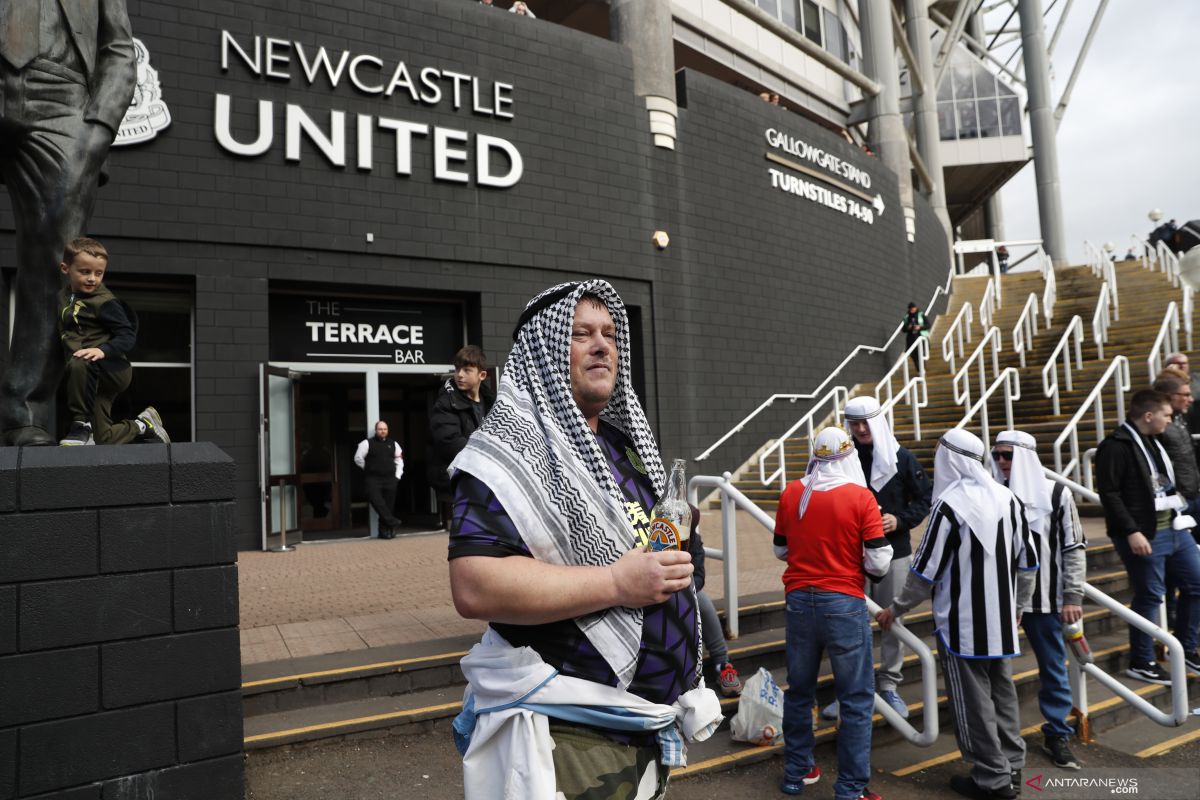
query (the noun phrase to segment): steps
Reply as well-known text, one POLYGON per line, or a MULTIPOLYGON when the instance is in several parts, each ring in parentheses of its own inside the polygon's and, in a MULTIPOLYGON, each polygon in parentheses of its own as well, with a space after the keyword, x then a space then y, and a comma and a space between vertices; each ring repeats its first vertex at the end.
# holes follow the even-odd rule
MULTIPOLYGON (((243 689, 246 747, 250 757, 278 749, 368 737, 415 734, 450 748, 450 721, 459 713, 464 682, 457 662, 475 640, 469 637, 247 666, 243 689)), ((1062 414, 1054 415, 1041 394, 1041 367, 1073 313, 1089 322, 1100 284, 1086 268, 1062 271, 1053 329, 1038 335, 1021 376, 1022 394, 1017 425, 1036 436, 1044 463, 1052 464, 1051 444, 1092 386, 1090 382, 1104 367, 1089 344, 1084 347, 1085 364, 1070 392, 1063 393, 1062 414)), ((784 604, 780 592, 742 599, 739 620, 741 638, 729 642, 730 657, 745 678, 764 666, 785 686, 784 604)), ((1114 324, 1106 354, 1124 352, 1143 362, 1157 328, 1169 287, 1161 276, 1118 264, 1121 293, 1121 322, 1114 324)), ((1167 746, 1195 733, 1154 726, 1093 680, 1089 682, 1091 731, 1099 740, 1135 754, 1167 746)), ((958 759, 944 688, 939 683, 937 713, 942 734, 930 749, 909 744, 877 716, 872 751, 873 766, 902 777, 930 766, 958 759)), ((1086 605, 1085 627, 1099 664, 1161 709, 1169 706, 1169 688, 1138 683, 1121 677, 1128 663, 1127 627, 1107 609, 1086 605)), ((909 411, 897 409, 896 434, 929 467, 936 436, 959 420, 962 411, 952 406, 949 370, 935 360, 928 370, 929 407, 921 410, 922 440, 914 443, 909 411)), ((731 741, 726 723, 709 741, 689 747, 689 767, 672 773, 674 781, 771 758, 780 753, 780 747, 755 747, 731 741)), ((1130 593, 1127 576, 1110 543, 1093 529, 1088 554, 1089 583, 1125 603, 1130 593)), ((1006 331, 1000 366, 1018 366, 1009 335, 1029 291, 1042 292, 1039 275, 1016 274, 1004 277, 1005 306, 996 314, 996 324, 1006 331)), ((1040 727, 1035 662, 1031 652, 1013 660, 1013 670, 1027 733, 1040 727)), ((918 703, 920 671, 916 655, 907 656, 901 693, 910 703, 910 723, 923 729, 926 710, 918 703)), ((934 327, 935 354, 940 350, 940 336, 962 303, 982 294, 983 280, 967 278, 957 281, 950 311, 934 327)), ((757 463, 745 470, 756 478, 738 483, 744 493, 765 508, 772 508, 780 490, 757 483, 757 463)), ((936 644, 928 602, 905 617, 907 627, 929 645, 936 644)), ((783 455, 793 478, 807 461, 806 441, 787 441, 783 455)), ((836 742, 836 724, 816 718, 817 747, 829 750, 836 742)), ((819 708, 833 700, 833 683, 826 664, 815 691, 819 708)), ((727 719, 737 712, 736 698, 721 702, 727 719)), ((1194 704, 1200 704, 1200 681, 1188 682, 1194 704)), ((1002 427, 1002 414, 992 406, 993 431, 1002 427)), ((1081 431, 1081 447, 1091 446, 1093 438, 1081 431)))
MULTIPOLYGON (((1042 463, 1055 468, 1054 443, 1071 417, 1076 413, 1116 353, 1129 357, 1133 392, 1150 384, 1146 361, 1169 301, 1182 297, 1161 272, 1144 271, 1139 262, 1121 262, 1116 265, 1120 319, 1111 324, 1102 360, 1092 339, 1091 323, 1102 282, 1086 267, 1072 267, 1056 272, 1058 296, 1050 328, 1043 327, 1044 317, 1039 314, 1039 333, 1034 337, 1023 368, 1013 348, 1012 331, 1031 291, 1041 299, 1043 283, 1039 273, 1016 273, 1002 277, 1003 306, 996 311, 992 324, 1001 329, 1003 346, 998 355, 998 369, 1018 368, 1022 396, 1014 405, 1014 424, 1037 438, 1042 463), (1060 413, 1054 414, 1051 400, 1043 395, 1042 370, 1074 315, 1083 318, 1082 368, 1072 371, 1072 389, 1066 389, 1060 359, 1056 368, 1060 388, 1060 413)), ((895 408, 893 428, 898 440, 910 449, 927 470, 932 470, 932 451, 940 434, 960 421, 968 407, 954 403, 953 377, 942 357, 941 341, 964 303, 978 304, 988 283, 985 277, 956 277, 948 309, 935 323, 930 337, 931 357, 926 369, 928 406, 919 410, 922 438, 916 440, 911 409, 902 403, 895 408)), ((775 509, 781 482, 765 487, 758 481, 757 459, 742 465, 735 486, 763 509, 775 509)), ((787 481, 801 476, 808 461, 808 444, 803 436, 789 439, 782 448, 787 481)), ((997 393, 987 407, 992 435, 1006 426, 1002 394, 997 393)), ((1079 453, 1098 445, 1094 424, 1079 426, 1079 453)), ((960 368, 983 338, 977 315, 972 340, 955 363, 960 368)), ((1105 400, 1106 426, 1111 429, 1115 412, 1110 394, 1105 400)), ((777 455, 765 460, 766 475, 780 466, 777 455)), ((875 391, 872 384, 853 387, 851 396, 875 391)), ((969 391, 972 401, 980 395, 976 376, 969 391)), ((978 416, 967 426, 978 433, 978 416)), ((1071 458, 1064 442, 1062 460, 1071 458)), ((1180 347, 1185 347, 1185 334, 1180 330, 1180 347)), ((989 358, 987 383, 993 379, 989 358)), ((1066 348, 1073 354, 1073 343, 1066 348)))

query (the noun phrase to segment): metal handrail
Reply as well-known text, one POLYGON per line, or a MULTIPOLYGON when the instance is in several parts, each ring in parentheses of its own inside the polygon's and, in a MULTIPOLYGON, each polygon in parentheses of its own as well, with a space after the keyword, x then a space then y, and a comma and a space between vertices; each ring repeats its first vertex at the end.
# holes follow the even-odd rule
POLYGON ((979 314, 981 327, 986 328, 991 327, 994 314, 999 305, 997 298, 998 293, 996 288, 999 284, 998 280, 992 279, 988 283, 980 300, 979 305, 979 314))
POLYGON ((885 402, 881 396, 885 389, 889 400, 893 397, 892 386, 892 380, 897 372, 901 372, 903 385, 907 386, 911 379, 910 371, 911 357, 915 352, 918 358, 917 376, 925 375, 925 363, 929 356, 929 350, 928 337, 920 336, 901 355, 881 380, 874 386, 874 397, 882 403, 885 402))
POLYGON ((1052 259, 1042 251, 1039 245, 1040 256, 1042 261, 1042 273, 1045 284, 1042 299, 1042 304, 1045 327, 1049 328, 1052 322, 1053 312, 1057 297, 1057 281, 1052 259))
POLYGON ((1082 369, 1082 351, 1083 323, 1080 315, 1074 315, 1067 326, 1052 353, 1041 370, 1043 395, 1052 400, 1054 415, 1061 414, 1057 361, 1063 356, 1063 370, 1065 387, 1068 392, 1072 390, 1070 351, 1066 349, 1071 339, 1074 339, 1076 369, 1082 369))
POLYGON ((992 376, 999 375, 999 351, 1003 348, 1002 335, 999 328, 991 327, 983 339, 955 374, 952 381, 953 401, 967 409, 971 403, 970 368, 978 362, 979 368, 979 390, 981 394, 986 390, 988 383, 985 357, 987 345, 991 345, 992 376))
MULTIPOLYGON (((724 561, 724 579, 726 614, 730 640, 739 636, 739 609, 737 553, 737 509, 742 509, 767 530, 774 533, 775 520, 745 496, 732 482, 730 473, 726 472, 721 476, 695 475, 688 482, 688 501, 695 507, 698 503, 700 488, 717 489, 721 495, 722 549, 705 547, 706 557, 724 561)), ((936 661, 929 647, 899 621, 894 621, 892 630, 901 641, 917 655, 921 666, 923 707, 929 709, 937 708, 937 670, 936 661)), ((939 737, 939 722, 937 713, 923 715, 924 731, 918 731, 876 693, 875 709, 911 743, 924 747, 932 745, 939 737)), ((867 597, 867 608, 872 618, 883 609, 867 597)))
POLYGON ((1143 269, 1149 268, 1149 260, 1151 257, 1149 253, 1150 249, 1145 241, 1135 234, 1130 234, 1130 239, 1137 247, 1141 254, 1138 258, 1142 265, 1143 269))
POLYGON ((1104 359, 1104 345, 1108 340, 1109 325, 1112 321, 1112 312, 1111 297, 1108 282, 1103 282, 1092 318, 1092 337, 1097 349, 1097 358, 1104 359))
POLYGON ((1026 366, 1025 350, 1032 347, 1032 338, 1038 334, 1038 321, 1039 307, 1037 293, 1031 292, 1028 297, 1024 307, 1012 331, 1012 338, 1013 348, 1019 355, 1021 368, 1026 366))
POLYGON ((1162 368, 1164 355, 1164 344, 1167 349, 1165 353, 1178 352, 1178 332, 1180 323, 1178 304, 1172 300, 1168 305, 1158 332, 1147 358, 1147 364, 1149 371, 1149 381, 1153 382, 1162 368))
POLYGON ((1103 374, 1054 442, 1053 448, 1054 454, 1055 472, 1079 482, 1080 461, 1078 425, 1087 412, 1094 411, 1096 420, 1096 440, 1102 440, 1106 432, 1103 407, 1103 391, 1114 382, 1116 407, 1115 419, 1122 420, 1125 416, 1125 394, 1131 387, 1129 360, 1125 355, 1116 355, 1103 374), (1064 466, 1062 458, 1063 442, 1070 442, 1071 460, 1064 466))
POLYGON ((1094 663, 1079 664, 1072 654, 1071 664, 1073 696, 1076 708, 1086 717, 1088 710, 1087 692, 1083 674, 1092 677, 1156 723, 1165 727, 1177 727, 1186 723, 1190 716, 1187 670, 1182 646, 1176 637, 1089 584, 1084 583, 1084 596, 1093 603, 1107 609, 1114 615, 1133 627, 1137 628, 1165 646, 1171 674, 1171 713, 1163 712, 1094 663))
POLYGON ((880 413, 886 415, 890 429, 895 429, 894 414, 894 407, 902 400, 907 400, 912 411, 913 431, 913 439, 919 442, 922 438, 920 419, 920 409, 928 406, 927 385, 926 379, 919 375, 913 377, 902 387, 901 391, 880 404, 880 413))
POLYGON ((1185 282, 1182 286, 1182 306, 1181 313, 1186 336, 1186 344, 1189 351, 1193 349, 1194 291, 1191 286, 1185 282))
POLYGON ((1179 260, 1176 255, 1163 241, 1159 240, 1155 246, 1158 261, 1162 271, 1170 281, 1172 285, 1178 287, 1180 278, 1179 260))
MULTIPOLYGON (((1061 484, 1070 489, 1077 495, 1088 502, 1093 503, 1100 503, 1099 495, 1089 486, 1082 485, 1043 466, 1043 473, 1049 479, 1061 484)), ((1095 453, 1095 447, 1086 452, 1091 453, 1095 453)))
POLYGON ((1007 367, 999 373, 992 383, 955 426, 956 430, 963 428, 979 413, 982 439, 986 453, 991 448, 989 411, 988 403, 994 393, 1003 388, 1006 430, 1014 429, 1013 403, 1021 399, 1019 371, 1014 367, 1007 367))
POLYGON ((955 372, 955 344, 957 344, 957 350, 959 358, 965 354, 965 344, 970 342, 972 337, 971 331, 974 319, 974 314, 972 306, 969 302, 964 302, 947 332, 943 337, 941 347, 943 360, 948 363, 951 372, 955 372))
POLYGON ((786 442, 802 427, 807 427, 807 436, 811 441, 814 431, 814 418, 819 410, 832 400, 832 410, 835 417, 839 417, 849 395, 848 389, 843 386, 836 386, 819 399, 805 415, 790 428, 772 445, 761 453, 758 460, 760 482, 765 486, 770 485, 778 476, 781 491, 787 484, 786 465, 786 442), (769 477, 765 475, 765 463, 769 456, 778 450, 779 466, 769 477))

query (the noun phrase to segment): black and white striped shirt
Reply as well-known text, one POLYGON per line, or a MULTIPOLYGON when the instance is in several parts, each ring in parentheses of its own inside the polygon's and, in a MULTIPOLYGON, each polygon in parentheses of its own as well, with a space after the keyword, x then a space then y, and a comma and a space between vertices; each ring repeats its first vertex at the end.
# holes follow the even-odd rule
POLYGON ((1019 655, 1017 627, 1017 570, 1036 570, 1038 549, 1030 534, 1022 504, 1014 497, 999 522, 994 550, 989 555, 962 518, 943 502, 934 505, 924 537, 915 554, 911 570, 916 576, 933 585, 933 613, 940 644, 956 656, 967 658, 1001 658, 1019 655))
POLYGON ((1056 614, 1062 609, 1065 581, 1063 553, 1085 547, 1086 542, 1073 497, 1062 484, 1055 484, 1052 494, 1049 535, 1033 534, 1038 546, 1038 561, 1040 568, 1036 577, 1030 612, 1056 614))

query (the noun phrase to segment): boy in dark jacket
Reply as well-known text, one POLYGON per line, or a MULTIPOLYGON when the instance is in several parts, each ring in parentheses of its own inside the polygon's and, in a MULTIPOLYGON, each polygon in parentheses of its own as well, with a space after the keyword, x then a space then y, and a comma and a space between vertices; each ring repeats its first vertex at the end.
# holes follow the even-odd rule
POLYGON ((70 429, 60 445, 122 444, 138 441, 171 442, 158 413, 151 405, 134 419, 112 422, 111 415, 113 400, 130 385, 133 373, 127 354, 136 344, 137 320, 131 309, 113 295, 103 283, 108 263, 108 252, 96 239, 82 237, 68 242, 59 268, 67 278, 68 286, 60 291, 58 299, 59 316, 58 327, 67 363, 64 377, 67 402, 72 421, 70 429))
MULTIPOLYGON (((1173 421, 1170 397, 1154 390, 1142 390, 1132 395, 1128 417, 1100 444, 1096 456, 1097 489, 1105 512, 1107 532, 1127 570, 1134 592, 1130 608, 1156 625, 1164 593, 1164 574, 1170 569, 1181 592, 1176 617, 1176 633, 1185 652, 1185 661, 1189 669, 1200 673, 1200 658, 1197 654, 1197 630, 1200 625, 1200 555, 1188 529, 1189 521, 1179 516, 1186 503, 1175 487, 1174 466, 1158 438, 1173 421)), ((1168 685, 1172 677, 1155 662, 1151 637, 1130 626, 1130 665, 1126 675, 1151 683, 1168 685)))
POLYGON ((454 355, 455 375, 447 380, 435 403, 430 416, 432 443, 429 471, 429 480, 437 495, 442 526, 448 530, 452 499, 450 481, 447 471, 450 463, 465 446, 468 438, 479 427, 495 400, 495 393, 486 382, 488 367, 486 357, 481 348, 475 345, 466 345, 454 355))

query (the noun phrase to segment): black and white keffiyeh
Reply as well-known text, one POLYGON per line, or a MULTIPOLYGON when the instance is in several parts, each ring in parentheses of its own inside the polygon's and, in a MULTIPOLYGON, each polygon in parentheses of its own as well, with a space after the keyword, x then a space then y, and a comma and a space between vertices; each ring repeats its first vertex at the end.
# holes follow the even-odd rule
MULTIPOLYGON (((599 298, 610 311, 616 330, 617 376, 614 394, 600 416, 629 437, 658 496, 665 490, 665 475, 658 448, 632 384, 628 319, 623 302, 610 284, 600 279, 553 286, 530 301, 520 323, 500 383, 497 399, 487 417, 451 465, 452 470, 465 470, 489 486, 510 517, 535 558, 553 564, 608 566, 636 544, 638 538, 625 512, 625 498, 594 435, 572 396, 570 372, 571 335, 576 307, 583 294, 599 298)), ((621 688, 626 688, 635 674, 641 641, 642 615, 641 609, 614 608, 577 618, 576 623, 613 670, 621 688)))

